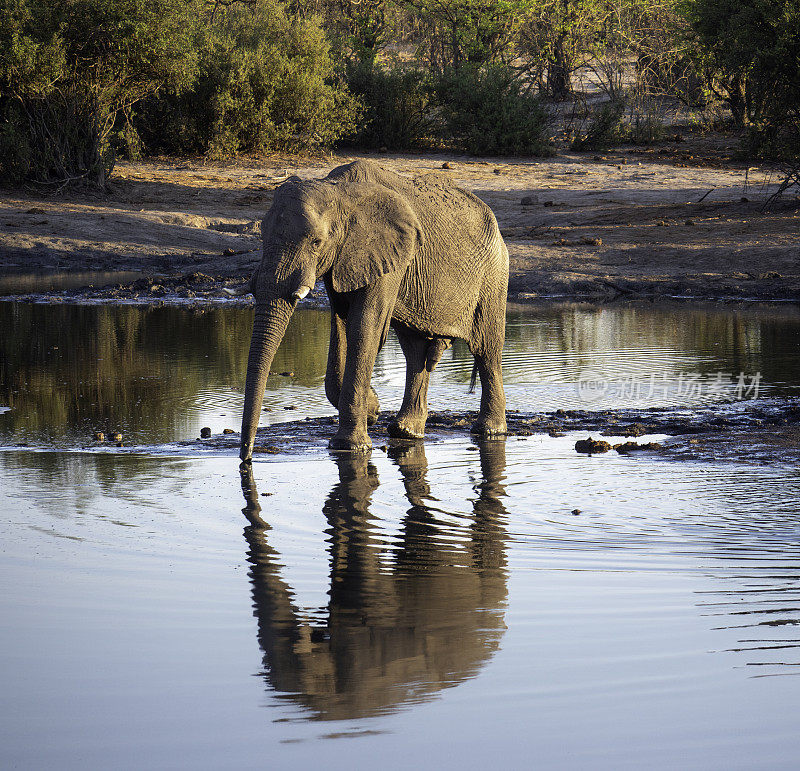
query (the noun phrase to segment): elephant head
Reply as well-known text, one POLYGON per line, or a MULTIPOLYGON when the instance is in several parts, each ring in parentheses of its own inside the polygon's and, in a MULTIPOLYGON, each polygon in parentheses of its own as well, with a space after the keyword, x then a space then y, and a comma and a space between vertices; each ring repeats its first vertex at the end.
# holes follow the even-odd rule
POLYGON ((293 178, 276 190, 272 205, 262 223, 263 257, 250 285, 255 298, 255 315, 248 361, 241 435, 240 457, 243 462, 250 462, 267 379, 272 361, 297 303, 310 292, 318 279, 328 276, 328 284, 336 293, 348 293, 365 287, 384 274, 405 269, 411 261, 422 238, 421 224, 403 196, 381 183, 338 174, 323 180, 303 182, 293 178))

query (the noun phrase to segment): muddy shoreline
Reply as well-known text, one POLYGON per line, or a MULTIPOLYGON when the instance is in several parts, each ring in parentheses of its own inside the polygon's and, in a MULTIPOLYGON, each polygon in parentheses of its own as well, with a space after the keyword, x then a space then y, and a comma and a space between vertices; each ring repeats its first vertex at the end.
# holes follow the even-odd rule
MULTIPOLYGON (((602 410, 560 410, 539 413, 507 411, 508 436, 499 440, 484 439, 470 434, 470 427, 478 415, 473 411, 432 411, 429 416, 424 443, 435 443, 455 438, 470 439, 477 448, 484 441, 523 441, 532 437, 559 439, 569 437, 570 443, 591 439, 609 444, 608 448, 588 453, 582 449, 574 450, 590 458, 608 453, 633 458, 653 457, 683 461, 714 461, 753 464, 800 463, 800 398, 771 398, 722 404, 699 408, 665 408, 602 410), (659 439, 651 445, 654 436, 659 439)), ((258 463, 281 457, 328 453, 327 442, 336 431, 337 417, 330 416, 291 421, 258 427, 252 462, 258 463)), ((207 437, 178 441, 159 446, 125 445, 106 439, 89 443, 79 449, 123 453, 169 455, 173 454, 224 455, 238 458, 240 436, 237 432, 228 429, 207 437)), ((374 452, 394 453, 415 444, 414 440, 396 439, 389 435, 388 426, 395 412, 384 410, 369 431, 374 452)))
POLYGON ((274 189, 293 173, 305 179, 322 177, 335 166, 366 156, 402 174, 440 173, 484 200, 493 209, 510 252, 510 300, 519 302, 575 299, 588 302, 649 301, 664 299, 797 302, 800 298, 800 198, 789 194, 774 206, 764 209, 781 176, 767 166, 755 167, 733 160, 729 137, 696 135, 649 148, 621 148, 600 154, 566 152, 551 158, 476 158, 447 155, 339 155, 316 158, 279 157, 215 165, 196 159, 119 163, 108 193, 66 192, 50 195, 19 188, 0 188, 0 296, 34 301, 172 303, 205 304, 225 299, 224 288, 242 286, 260 260, 260 221, 271 202, 274 189), (41 277, 63 280, 84 274, 84 286, 36 289, 41 277))

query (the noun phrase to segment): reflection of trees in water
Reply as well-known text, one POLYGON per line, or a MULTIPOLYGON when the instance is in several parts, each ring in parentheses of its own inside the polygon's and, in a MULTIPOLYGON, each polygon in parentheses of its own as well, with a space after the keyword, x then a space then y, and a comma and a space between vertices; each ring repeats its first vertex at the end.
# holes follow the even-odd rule
MULTIPOLYGON (((800 384, 800 317, 792 311, 669 307, 665 308, 568 306, 564 307, 540 308, 533 311, 512 311, 508 313, 507 350, 514 352, 549 351, 573 355, 580 366, 597 367, 598 361, 592 357, 584 358, 580 354, 601 350, 650 349, 656 352, 674 352, 697 358, 694 367, 697 371, 711 375, 719 371, 762 373, 766 382, 783 381, 800 384)), ((622 358, 608 360, 608 366, 624 368, 631 363, 622 358)))
MULTIPOLYGON (((120 430, 137 435, 137 441, 167 441, 184 435, 191 407, 209 390, 238 392, 242 387, 251 330, 252 310, 225 307, 208 311, 173 308, 48 305, 0 303, 0 404, 14 407, 0 417, 0 429, 6 436, 54 439, 67 433, 87 437, 92 430, 120 430)), ((557 353, 557 367, 568 365, 593 368, 604 363, 623 377, 633 363, 628 354, 599 361, 594 351, 650 348, 666 365, 674 358, 676 371, 683 369, 681 351, 693 359, 692 368, 713 376, 717 371, 762 373, 765 382, 800 384, 800 318, 788 311, 641 308, 568 306, 509 313, 507 369, 511 382, 517 369, 527 381, 529 370, 555 365, 536 361, 537 353, 557 353)), ((294 315, 272 367, 276 371, 294 371, 293 383, 320 389, 321 400, 329 332, 327 310, 300 310, 294 315)), ((447 370, 449 379, 466 382, 471 373, 471 357, 465 345, 457 342, 447 355, 456 363, 447 370)), ((285 378, 270 378, 267 389, 286 388, 285 378)))
MULTIPOLYGON (((163 479, 164 467, 163 459, 132 454, 123 456, 109 453, 87 453, 14 451, 0 453, 0 474, 14 480, 12 489, 24 491, 27 499, 39 509, 58 518, 71 518, 77 515, 98 513, 98 498, 105 497, 141 505, 148 503, 152 482, 163 479)), ((117 514, 113 505, 109 511, 99 510, 102 516, 117 514)))
POLYGON ((243 474, 242 485, 247 504, 244 512, 252 524, 245 529, 259 641, 264 653, 265 676, 272 688, 311 710, 317 719, 347 719, 377 714, 415 700, 432 698, 435 693, 475 675, 498 647, 504 631, 503 611, 506 595, 504 505, 505 442, 481 442, 482 480, 476 487, 472 521, 467 529, 448 525, 432 506, 423 444, 391 450, 402 475, 410 505, 396 544, 386 544, 370 511, 371 497, 379 485, 376 468, 361 454, 336 454, 339 477, 322 509, 328 523, 330 571, 329 602, 322 622, 313 626, 305 620, 311 615, 294 605, 292 590, 281 580, 279 556, 266 540, 269 526, 260 516, 261 509, 251 470, 243 474))
MULTIPOLYGON (((230 308, 207 311, 172 308, 139 308, 127 306, 52 306, 0 303, 0 403, 14 408, 0 418, 4 433, 20 436, 57 436, 69 431, 87 432, 95 428, 133 430, 161 440, 174 439, 174 429, 185 421, 187 410, 197 395, 209 388, 239 390, 243 381, 251 331, 252 310, 230 308)), ((328 334, 327 313, 318 310, 296 313, 274 367, 293 370, 297 382, 317 385, 323 380, 328 334)))

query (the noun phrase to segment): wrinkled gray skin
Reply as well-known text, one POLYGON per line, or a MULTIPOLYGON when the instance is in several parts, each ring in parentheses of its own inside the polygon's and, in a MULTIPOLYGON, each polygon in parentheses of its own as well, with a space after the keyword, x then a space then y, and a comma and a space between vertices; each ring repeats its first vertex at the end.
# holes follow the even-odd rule
POLYGON ((375 359, 392 325, 408 362, 404 401, 389 430, 394 436, 417 439, 424 436, 429 375, 454 338, 464 338, 474 356, 482 387, 480 412, 472 431, 487 436, 506 434, 505 403, 501 366, 508 278, 508 253, 491 210, 474 196, 455 187, 436 174, 409 179, 383 169, 371 161, 358 161, 334 169, 325 179, 310 181, 289 180, 276 190, 273 203, 262 224, 263 259, 250 284, 256 304, 245 391, 240 458, 250 463, 269 368, 297 303, 322 277, 331 303, 331 335, 325 384, 327 397, 339 412, 339 427, 329 444, 335 450, 367 451, 371 446, 366 427, 378 418, 378 399, 370 384, 375 359))

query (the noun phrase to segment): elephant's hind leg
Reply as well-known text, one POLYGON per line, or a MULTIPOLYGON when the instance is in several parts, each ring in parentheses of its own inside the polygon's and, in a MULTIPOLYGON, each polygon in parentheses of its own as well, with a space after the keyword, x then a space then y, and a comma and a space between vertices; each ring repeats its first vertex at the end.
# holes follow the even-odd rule
POLYGON ((502 331, 498 335, 493 337, 482 346, 472 349, 481 383, 481 398, 478 418, 471 428, 472 433, 488 436, 501 436, 507 434, 507 427, 505 410, 506 406, 502 370, 502 351, 504 335, 502 331))
POLYGON ((444 352, 452 342, 447 338, 425 338, 398 327, 397 333, 406 361, 406 384, 403 402, 400 410, 388 428, 390 435, 401 438, 420 439, 424 437, 425 427, 428 413, 427 396, 430 375, 444 352))

